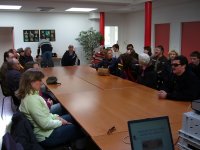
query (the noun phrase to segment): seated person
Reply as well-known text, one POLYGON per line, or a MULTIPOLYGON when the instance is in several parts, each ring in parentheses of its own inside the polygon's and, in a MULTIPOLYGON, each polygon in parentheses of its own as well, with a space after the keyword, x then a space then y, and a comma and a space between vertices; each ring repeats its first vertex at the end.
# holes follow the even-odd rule
POLYGON ((117 59, 121 54, 121 52, 119 50, 119 45, 118 44, 114 44, 112 47, 112 48, 114 52, 113 53, 113 57, 117 59))
POLYGON ((19 88, 19 81, 21 76, 20 69, 20 65, 19 61, 15 58, 14 58, 10 61, 8 61, 8 70, 6 74, 6 82, 8 83, 8 87, 14 92, 19 88))
POLYGON ((144 53, 148 54, 151 58, 152 55, 152 51, 150 46, 145 46, 144 49, 144 53))
POLYGON ((118 71, 117 75, 122 78, 125 79, 132 81, 135 81, 137 76, 136 74, 136 70, 133 68, 136 68, 135 65, 139 66, 137 65, 139 64, 134 64, 133 61, 133 57, 130 55, 126 53, 121 55, 120 56, 118 60, 119 61, 118 65, 118 69, 117 73, 118 71))
POLYGON ((189 67, 193 72, 194 73, 198 76, 199 80, 200 78, 200 52, 199 51, 195 51, 190 54, 191 64, 190 62, 189 67))
POLYGON ((147 54, 143 53, 139 55, 139 64, 140 66, 138 71, 137 80, 136 82, 143 85, 148 86, 148 87, 156 89, 157 87, 157 75, 155 71, 154 72, 154 67, 151 63, 150 60, 150 56, 147 54))
POLYGON ((99 52, 96 52, 93 56, 91 64, 91 67, 96 68, 99 63, 105 58, 105 51, 103 46, 100 46, 99 48, 99 52))
MULTIPOLYGON (((65 112, 61 105, 59 104, 61 103, 56 103, 54 99, 53 97, 52 99, 52 95, 54 95, 49 91, 47 91, 47 89, 45 85, 43 84, 42 83, 41 88, 39 92, 39 95, 43 97, 45 100, 49 108, 51 113, 53 113, 61 115, 64 113, 62 112, 65 112), (57 104, 54 104, 55 103, 57 104)), ((25 71, 26 71, 32 68, 36 69, 40 69, 39 63, 35 62, 29 62, 25 64, 25 71)))
POLYGON ((11 59, 13 60, 8 61, 8 69, 6 75, 6 82, 8 86, 9 90, 10 88, 11 95, 13 98, 14 104, 17 106, 19 106, 20 102, 15 96, 15 92, 17 91, 19 87, 19 83, 21 75, 20 70, 20 65, 19 61, 15 58, 11 59))
POLYGON ((29 61, 31 62, 28 62, 25 64, 24 71, 29 70, 27 69, 34 68, 39 69, 40 68, 39 63, 33 61, 29 61))
POLYGON ((97 65, 97 69, 100 68, 108 68, 110 73, 113 75, 116 75, 117 71, 117 59, 112 57, 113 55, 112 56, 112 51, 111 49, 107 50, 106 55, 106 57, 97 65))
POLYGON ((175 58, 176 57, 178 56, 178 52, 177 54, 176 50, 170 50, 168 54, 168 58, 166 67, 167 67, 168 72, 171 73, 172 71, 171 64, 172 62, 175 58))
POLYGON ((154 65, 154 70, 156 71, 157 75, 158 85, 157 89, 161 89, 163 87, 163 83, 167 81, 170 73, 168 68, 167 65, 167 59, 164 55, 164 47, 161 45, 160 45, 156 47, 154 51, 154 53, 151 60, 152 62, 153 67, 154 65))
POLYGON ((168 99, 176 100, 187 101, 194 100, 200 98, 200 81, 196 75, 191 71, 189 70, 187 66, 188 64, 187 58, 183 56, 177 56, 172 62, 172 69, 173 73, 169 80, 165 85, 164 89, 158 92, 158 94, 159 98, 163 99, 167 98, 168 99))
POLYGON ((138 54, 136 53, 132 44, 128 44, 127 46, 127 50, 126 53, 130 54, 134 59, 134 61, 138 61, 138 54))
POLYGON ((30 47, 26 47, 24 53, 24 58, 25 56, 24 61, 26 63, 32 61, 34 61, 32 56, 31 55, 31 48, 30 47))
POLYGON ((25 58, 24 54, 25 56, 23 48, 19 48, 18 50, 17 48, 17 51, 19 55, 19 61, 20 63, 24 68, 25 64, 25 58))
POLYGON ((16 49, 10 49, 7 51, 13 53, 14 57, 14 58, 18 59, 19 57, 19 56, 16 49))
POLYGON ((11 93, 6 82, 6 75, 8 68, 8 61, 11 61, 14 57, 13 53, 9 52, 5 52, 4 55, 4 61, 0 69, 0 73, 1 87, 4 95, 6 96, 10 96, 11 94, 11 93))
POLYGON ((23 74, 21 78, 20 83, 19 89, 17 95, 20 100, 21 98, 21 103, 19 109, 27 118, 32 124, 33 126, 33 130, 37 140, 42 146, 47 147, 53 147, 65 144, 78 139, 85 135, 81 132, 81 131, 74 123, 71 117, 68 115, 58 116, 60 115, 50 113, 49 109, 44 99, 40 96, 39 97, 39 92, 41 85, 41 81, 45 75, 40 71, 36 69, 35 69, 33 70, 29 70, 24 73, 23 74))
POLYGON ((75 53, 74 46, 73 45, 69 45, 68 48, 68 49, 64 54, 61 61, 62 66, 69 66, 80 65, 80 60, 78 58, 77 54, 75 53))

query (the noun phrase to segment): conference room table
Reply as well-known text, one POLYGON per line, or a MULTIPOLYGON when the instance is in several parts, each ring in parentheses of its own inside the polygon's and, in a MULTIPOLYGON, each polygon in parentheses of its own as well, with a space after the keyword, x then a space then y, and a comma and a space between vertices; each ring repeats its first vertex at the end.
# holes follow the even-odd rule
POLYGON ((157 91, 142 85, 110 75, 111 76, 98 76, 96 70, 87 66, 77 66, 75 67, 58 67, 42 69, 46 77, 45 76, 44 82, 49 89, 64 107, 88 134, 98 146, 101 150, 131 150, 132 147, 123 140, 128 140, 128 143, 131 142, 125 137, 129 136, 127 123, 129 120, 133 120, 156 117, 163 116, 168 116, 169 118, 174 143, 178 140, 178 130, 181 129, 182 117, 183 113, 189 111, 189 102, 180 102, 169 100, 158 100, 157 91), (61 85, 47 85, 45 81, 48 76, 56 76, 61 85), (113 127, 117 129, 110 135, 107 134, 108 130, 113 127))

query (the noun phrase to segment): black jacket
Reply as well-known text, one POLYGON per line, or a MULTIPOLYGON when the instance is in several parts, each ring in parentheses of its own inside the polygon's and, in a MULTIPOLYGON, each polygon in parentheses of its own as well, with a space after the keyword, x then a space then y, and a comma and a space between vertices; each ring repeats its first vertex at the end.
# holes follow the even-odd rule
POLYGON ((168 64, 169 66, 169 63, 166 57, 164 56, 163 56, 159 58, 155 57, 154 56, 151 60, 152 64, 154 67, 154 69, 157 74, 157 89, 161 89, 162 88, 164 83, 169 80, 170 70, 168 64))
POLYGON ((188 70, 187 70, 180 76, 179 76, 172 74, 168 82, 165 86, 164 89, 167 93, 167 99, 178 100, 185 101, 189 101, 194 100, 200 98, 200 81, 196 75, 192 72, 188 70))
POLYGON ((19 59, 20 64, 24 67, 26 62, 25 61, 25 57, 24 56, 20 56, 19 59))
POLYGON ((111 58, 113 59, 103 59, 97 66, 97 68, 108 68, 110 72, 112 75, 116 75, 117 71, 117 59, 115 58, 111 58))
POLYGON ((43 149, 38 143, 36 140, 35 135, 34 135, 32 126, 28 119, 25 117, 23 113, 19 112, 17 112, 17 113, 13 115, 12 120, 11 130, 11 134, 14 140, 19 143, 23 145, 24 150, 43 150, 43 149))
POLYGON ((77 57, 76 53, 74 51, 72 55, 70 55, 69 51, 66 51, 63 56, 61 62, 62 66, 72 66, 76 65, 76 62, 78 58, 77 57))
POLYGON ((196 74, 199 79, 200 79, 200 63, 198 66, 193 64, 189 64, 189 68, 192 72, 196 74))
POLYGON ((19 82, 21 77, 21 73, 18 71, 14 69, 10 70, 8 70, 6 74, 6 82, 8 86, 8 87, 11 91, 13 94, 17 89, 18 91, 19 86, 19 82))
POLYGON ((155 71, 154 70, 154 66, 152 65, 148 66, 144 71, 141 69, 139 71, 137 78, 137 83, 147 86, 151 88, 152 88, 156 89, 157 87, 157 75, 155 71))
POLYGON ((27 62, 31 62, 34 61, 32 56, 25 56, 24 61, 26 65, 27 62))

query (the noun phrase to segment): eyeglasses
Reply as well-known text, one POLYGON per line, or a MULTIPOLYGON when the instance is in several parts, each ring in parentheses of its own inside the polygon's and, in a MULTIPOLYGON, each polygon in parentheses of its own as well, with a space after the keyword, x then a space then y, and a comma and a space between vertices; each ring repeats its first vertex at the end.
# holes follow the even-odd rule
POLYGON ((176 63, 170 65, 173 67, 177 67, 182 64, 174 64, 176 63))
POLYGON ((112 127, 109 129, 108 128, 107 135, 108 135, 112 134, 115 130, 116 132, 116 127, 114 126, 112 127))

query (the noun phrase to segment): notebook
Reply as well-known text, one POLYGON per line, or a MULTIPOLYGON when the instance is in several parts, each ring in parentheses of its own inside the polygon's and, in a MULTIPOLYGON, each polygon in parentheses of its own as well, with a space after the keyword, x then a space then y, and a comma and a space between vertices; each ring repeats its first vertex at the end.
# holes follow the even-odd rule
POLYGON ((128 121, 129 134, 130 136, 131 146, 132 150, 174 150, 174 147, 171 132, 168 116, 164 116, 163 117, 151 118, 139 120, 128 121))

